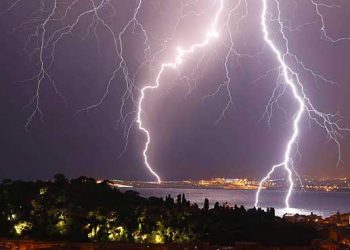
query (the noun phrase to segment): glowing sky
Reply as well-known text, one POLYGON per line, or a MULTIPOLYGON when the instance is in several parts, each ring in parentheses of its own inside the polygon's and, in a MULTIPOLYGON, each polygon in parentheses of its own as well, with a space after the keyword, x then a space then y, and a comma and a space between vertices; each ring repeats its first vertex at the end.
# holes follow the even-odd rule
MULTIPOLYGON (((126 92, 125 71, 119 70, 110 83, 109 91, 99 106, 88 110, 81 110, 98 103, 104 95, 109 81, 121 58, 115 51, 116 38, 133 17, 137 1, 110 1, 108 5, 98 10, 102 18, 96 27, 91 13, 83 16, 72 32, 56 43, 53 62, 51 57, 53 45, 48 39, 56 31, 75 21, 78 15, 91 8, 91 1, 81 0, 69 11, 65 19, 50 22, 47 27, 46 47, 43 52, 46 64, 52 63, 48 71, 58 90, 58 95, 49 79, 44 79, 41 89, 40 102, 44 122, 40 122, 40 114, 35 115, 25 131, 25 126, 35 109, 35 103, 26 107, 35 93, 37 81, 17 82, 30 78, 40 70, 40 50, 35 50, 40 44, 40 40, 30 36, 50 14, 54 1, 45 0, 44 12, 34 13, 41 8, 36 0, 25 0, 12 7, 13 1, 1 1, 0 6, 0 74, 1 78, 0 109, 2 120, 0 124, 1 141, 0 173, 1 177, 22 178, 47 178, 58 172, 62 172, 69 176, 84 175, 109 178, 154 180, 143 164, 142 153, 145 137, 135 125, 131 128, 126 152, 119 158, 125 147, 125 130, 133 123, 135 106, 131 98, 137 100, 142 86, 155 80, 161 62, 173 57, 179 44, 185 48, 202 37, 208 22, 213 16, 216 1, 143 1, 137 16, 137 22, 141 22, 149 37, 149 52, 141 29, 135 22, 128 26, 122 36, 123 55, 130 77, 129 87, 134 84, 130 92, 126 92), (25 23, 33 12, 32 19, 37 23, 25 23), (122 107, 123 94, 126 101, 122 107), (121 111, 123 119, 119 120, 121 111), (112 34, 107 26, 113 29, 112 34)), ((264 117, 265 109, 276 85, 278 63, 264 42, 260 24, 261 2, 254 0, 247 0, 248 12, 246 17, 244 2, 238 6, 228 24, 232 34, 235 52, 242 56, 230 55, 228 67, 231 80, 229 87, 233 102, 228 106, 229 95, 224 87, 211 96, 225 79, 225 59, 230 42, 226 28, 226 18, 221 19, 221 36, 205 50, 201 50, 190 56, 180 69, 181 76, 175 71, 166 72, 162 78, 163 84, 158 90, 148 93, 145 102, 144 121, 152 136, 149 155, 152 166, 165 179, 224 177, 249 177, 260 178, 265 175, 269 168, 283 157, 284 143, 291 130, 291 119, 297 107, 288 91, 279 101, 280 109, 275 106, 272 118, 264 117), (196 79, 187 82, 188 76, 196 79), (222 112, 227 107, 225 114, 221 117, 222 112)), ((338 112, 344 117, 343 126, 348 126, 350 117, 349 85, 350 41, 342 40, 336 43, 321 39, 321 21, 311 1, 281 1, 281 12, 286 20, 290 20, 290 29, 286 32, 291 50, 311 69, 338 84, 332 84, 298 69, 307 94, 318 109, 328 113, 338 112)), ((336 145, 327 139, 325 132, 307 119, 301 121, 302 130, 295 164, 300 174, 329 176, 350 175, 350 138, 345 136, 341 143, 344 163, 336 167, 338 155, 336 145)), ((347 14, 350 9, 349 0, 335 1, 315 0, 316 3, 327 4, 333 3, 342 7, 320 7, 329 34, 333 39, 350 36, 349 18, 347 14)), ((72 1, 59 0, 57 5, 60 10, 52 17, 58 19, 72 1)), ((227 1, 226 14, 240 1, 227 1)), ((102 0, 94 0, 95 7, 100 5, 102 0)), ((277 29, 273 21, 271 27, 272 32, 277 29)), ((276 43, 283 48, 283 43, 276 43)))

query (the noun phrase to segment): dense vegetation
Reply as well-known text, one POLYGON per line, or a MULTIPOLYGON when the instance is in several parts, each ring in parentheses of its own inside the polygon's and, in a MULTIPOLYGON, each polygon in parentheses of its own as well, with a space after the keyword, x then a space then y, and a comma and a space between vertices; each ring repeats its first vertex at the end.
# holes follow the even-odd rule
POLYGON ((267 211, 253 208, 248 210, 241 206, 233 208, 215 203, 214 208, 209 208, 209 202, 206 198, 203 209, 187 201, 184 195, 179 195, 175 200, 169 196, 164 199, 153 197, 147 199, 141 197, 134 191, 123 192, 110 186, 108 181, 98 182, 92 178, 80 177, 76 179, 68 180, 62 175, 56 175, 52 182, 37 181, 31 182, 4 180, 0 186, 0 237, 19 237, 48 240, 53 239, 77 241, 112 241, 161 243, 172 242, 207 241, 216 244, 229 244, 235 241, 253 241, 271 245, 307 245, 316 235, 315 230, 309 226, 290 223, 275 216, 273 207, 267 211))

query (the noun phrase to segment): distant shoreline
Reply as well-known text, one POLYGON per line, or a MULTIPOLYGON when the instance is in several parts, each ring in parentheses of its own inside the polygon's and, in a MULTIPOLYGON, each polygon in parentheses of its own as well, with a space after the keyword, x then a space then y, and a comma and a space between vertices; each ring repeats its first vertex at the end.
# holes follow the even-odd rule
MULTIPOLYGON (((108 180, 111 186, 122 188, 126 187, 139 188, 178 188, 201 189, 212 189, 235 190, 257 190, 260 184, 258 180, 244 178, 239 179, 214 178, 207 180, 192 180, 170 181, 164 181, 160 183, 155 182, 139 181, 108 180)), ((327 192, 350 192, 350 178, 319 178, 301 177, 302 179, 295 185, 294 190, 298 191, 327 192)), ((277 179, 264 182, 263 189, 268 190, 275 190, 282 191, 286 189, 285 183, 285 179, 277 179)))
MULTIPOLYGON (((138 189, 190 189, 197 190, 195 189, 202 190, 226 190, 253 191, 257 191, 257 188, 255 189, 231 188, 219 187, 208 187, 188 186, 170 186, 172 187, 166 186, 158 186, 154 185, 156 186, 140 186, 136 187, 132 186, 128 187, 115 187, 122 190, 126 190, 131 189, 129 190, 138 189)), ((324 190, 317 190, 311 189, 303 190, 299 188, 298 189, 294 189, 293 192, 308 192, 329 193, 350 193, 350 190, 346 189, 326 191, 324 190)), ((264 188, 263 191, 269 191, 284 192, 286 191, 282 189, 264 188)))

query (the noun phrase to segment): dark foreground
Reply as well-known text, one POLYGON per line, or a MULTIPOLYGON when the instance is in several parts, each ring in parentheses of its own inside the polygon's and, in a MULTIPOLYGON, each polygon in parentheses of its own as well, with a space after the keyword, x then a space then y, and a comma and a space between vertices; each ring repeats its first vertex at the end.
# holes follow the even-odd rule
POLYGON ((178 244, 174 243, 162 244, 151 244, 129 243, 79 243, 57 242, 50 242, 27 240, 20 240, 0 239, 0 249, 19 249, 24 250, 35 249, 50 250, 48 249, 57 250, 251 250, 255 249, 260 250, 306 250, 319 249, 315 247, 290 247, 286 246, 284 247, 270 246, 271 247, 250 243, 238 243, 232 246, 219 246, 211 245, 208 243, 184 243, 178 244))
POLYGON ((312 249, 311 247, 328 244, 328 228, 320 226, 312 220, 298 221, 276 217, 272 207, 266 211, 254 208, 246 210, 243 206, 230 207, 225 204, 215 203, 214 207, 210 210, 209 201, 205 200, 203 209, 189 202, 184 195, 179 195, 175 200, 169 196, 165 199, 155 197, 143 198, 133 191, 122 192, 110 186, 108 181, 98 182, 91 178, 81 177, 76 179, 68 180, 62 175, 56 175, 53 181, 44 181, 28 182, 4 180, 0 186, 0 249, 180 249, 278 249, 275 247, 284 247, 284 249, 312 249))

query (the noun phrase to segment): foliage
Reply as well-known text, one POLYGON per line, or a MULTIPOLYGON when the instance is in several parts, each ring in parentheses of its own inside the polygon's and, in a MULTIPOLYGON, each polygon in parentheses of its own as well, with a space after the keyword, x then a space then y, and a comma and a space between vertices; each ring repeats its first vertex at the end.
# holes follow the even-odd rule
POLYGON ((56 175, 53 181, 44 182, 42 181, 30 182, 5 180, 0 186, 0 237, 29 237, 39 239, 52 239, 78 241, 109 241, 151 243, 179 243, 195 241, 208 241, 215 244, 229 244, 235 241, 254 241, 266 244, 293 245, 307 245, 316 235, 315 229, 309 226, 289 223, 275 216, 273 208, 266 211, 254 208, 247 210, 243 207, 236 206, 232 208, 224 204, 215 203, 214 208, 209 207, 209 202, 206 198, 203 210, 186 200, 185 195, 179 195, 176 200, 169 196, 164 199, 153 197, 147 199, 139 196, 137 192, 131 191, 122 192, 110 186, 108 181, 98 182, 94 179, 85 177, 69 180, 62 175, 56 175))

